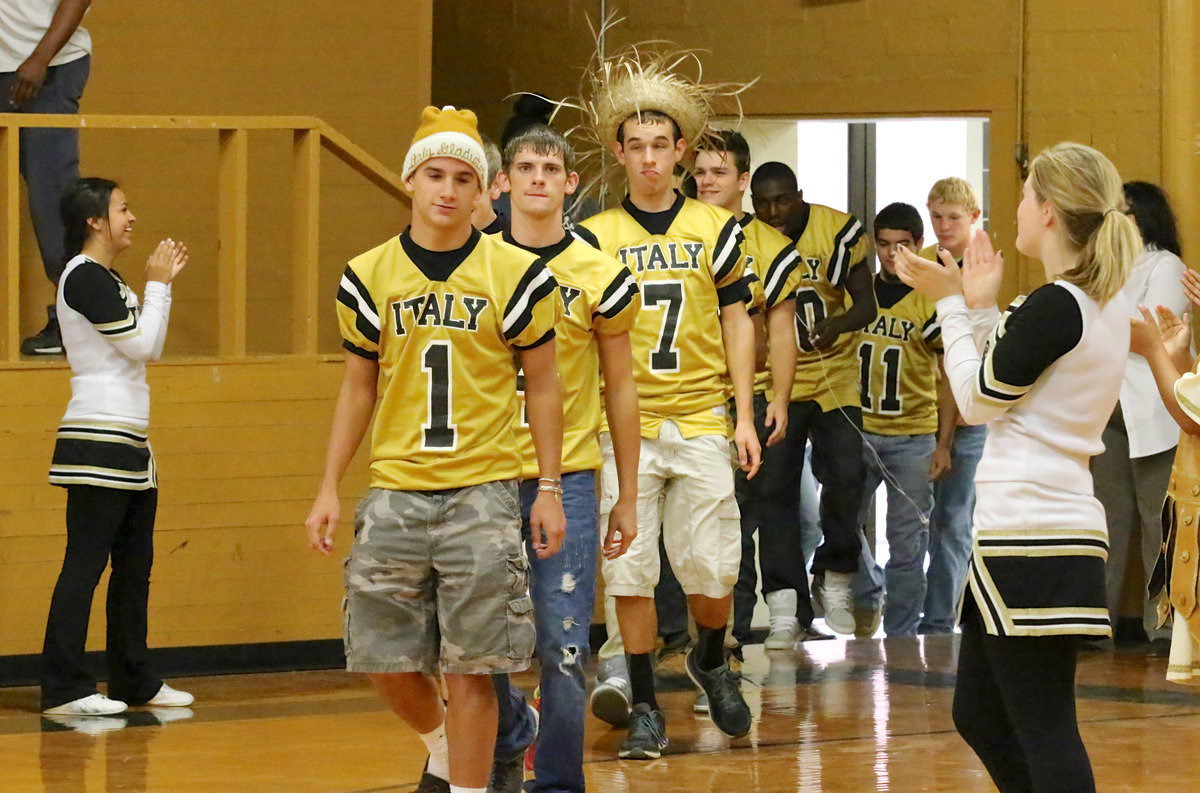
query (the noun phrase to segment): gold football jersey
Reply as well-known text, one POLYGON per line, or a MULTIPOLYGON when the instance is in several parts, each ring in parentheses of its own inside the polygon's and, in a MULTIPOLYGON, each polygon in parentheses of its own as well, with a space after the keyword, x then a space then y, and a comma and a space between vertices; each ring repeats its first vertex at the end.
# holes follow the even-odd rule
MULTIPOLYGON (((563 395, 563 424, 562 473, 599 469, 601 464, 598 436, 601 419, 600 363, 596 334, 617 335, 631 330, 641 305, 640 291, 629 269, 595 248, 586 229, 577 229, 567 233, 562 242, 546 248, 528 250, 545 263, 557 281, 563 308, 556 330, 556 359, 563 395)), ((523 463, 520 477, 527 479, 539 476, 538 464, 524 409, 523 389, 521 391, 521 421, 517 440, 523 463)), ((518 245, 507 230, 502 237, 507 243, 518 245)))
POLYGON ((561 306, 556 281, 542 259, 474 230, 466 246, 455 251, 433 252, 419 248, 405 233, 351 260, 344 273, 337 298, 339 325, 347 351, 379 361, 380 377, 371 449, 371 487, 399 490, 432 490, 462 487, 519 476, 522 462, 516 442, 518 414, 514 351, 535 347, 553 338, 561 306))
POLYGON ((796 293, 797 370, 791 399, 795 401, 816 400, 823 411, 859 404, 857 363, 858 333, 843 333, 828 350, 821 352, 807 350, 807 330, 830 315, 843 312, 853 303, 845 289, 846 277, 851 268, 866 260, 873 253, 873 243, 860 222, 852 215, 818 204, 811 204, 807 224, 794 245, 800 256, 800 285, 796 293))
MULTIPOLYGON (((740 220, 745 240, 747 271, 756 277, 750 288, 757 293, 752 306, 765 311, 794 296, 800 284, 801 274, 799 253, 789 238, 768 224, 747 213, 740 220)), ((770 384, 770 371, 765 367, 755 372, 755 393, 764 393, 770 384)))
POLYGON ((719 312, 721 306, 746 299, 743 235, 737 220, 727 211, 678 194, 674 206, 662 213, 641 213, 627 197, 622 204, 583 221, 581 225, 596 237, 601 251, 617 258, 631 270, 642 294, 642 307, 631 330, 634 376, 638 386, 643 437, 656 438, 665 419, 675 421, 684 437, 725 433, 726 368, 719 312))
POLYGON ((935 433, 938 427, 937 392, 941 338, 935 303, 925 296, 902 283, 888 281, 880 277, 874 282, 879 315, 861 332, 858 348, 863 428, 868 432, 883 435, 905 435, 935 433))

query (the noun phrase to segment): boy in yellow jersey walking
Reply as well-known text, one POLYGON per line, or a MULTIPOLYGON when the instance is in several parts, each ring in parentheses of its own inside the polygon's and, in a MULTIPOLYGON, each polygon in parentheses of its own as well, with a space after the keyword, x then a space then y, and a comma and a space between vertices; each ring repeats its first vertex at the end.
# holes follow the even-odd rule
POLYGON ((862 412, 865 433, 864 462, 867 470, 863 510, 865 515, 881 482, 887 483, 886 528, 889 556, 885 569, 884 630, 888 636, 909 636, 917 634, 926 595, 925 557, 929 539, 928 517, 932 507, 933 481, 949 467, 949 438, 953 437, 955 412, 950 406, 953 397, 943 391, 944 399, 939 400, 941 346, 936 307, 928 298, 901 282, 895 271, 895 254, 900 247, 916 252, 921 246, 924 228, 919 212, 909 204, 893 203, 881 210, 874 219, 873 236, 880 267, 874 286, 879 315, 862 330, 858 348, 862 412))
MULTIPOLYGON (((766 312, 752 310, 759 353, 754 392, 754 421, 763 449, 760 473, 753 480, 737 471, 735 489, 741 518, 742 538, 742 560, 734 597, 734 636, 741 645, 748 640, 756 586, 755 535, 761 526, 759 485, 771 467, 795 470, 803 460, 790 460, 772 446, 783 438, 778 417, 787 415, 795 372, 796 348, 793 326, 795 295, 801 278, 799 255, 790 239, 743 209, 743 198, 749 187, 751 161, 749 145, 737 131, 723 130, 710 135, 696 155, 695 175, 699 200, 726 209, 737 218, 745 237, 747 272, 755 278, 752 287, 766 312), (769 385, 775 398, 769 403, 765 395, 769 385)), ((781 569, 766 563, 762 590, 771 612, 770 629, 764 649, 792 649, 799 635, 812 631, 811 619, 803 626, 797 621, 798 597, 808 598, 807 576, 803 565, 781 569)), ((768 546, 763 548, 764 557, 773 552, 768 546)))
MULTIPOLYGON (((583 749, 586 696, 585 674, 595 593, 598 507, 596 493, 596 472, 602 464, 598 436, 601 419, 601 374, 604 403, 614 450, 618 490, 609 514, 602 548, 606 559, 622 555, 637 534, 637 475, 640 440, 637 389, 633 379, 629 334, 642 303, 638 287, 628 268, 595 248, 585 229, 568 232, 563 229, 563 203, 578 185, 571 146, 561 134, 547 126, 537 124, 516 135, 506 146, 500 180, 511 197, 509 225, 502 239, 539 257, 556 277, 564 309, 556 329, 556 356, 564 392, 562 482, 566 532, 561 552, 545 560, 529 552, 540 677, 540 730, 534 757, 534 777, 529 790, 559 793, 584 792, 583 749)), ((530 726, 522 699, 503 674, 496 679, 501 714, 491 792, 518 793, 524 781, 522 761, 530 726)), ((523 456, 521 498, 526 516, 536 498, 539 469, 533 439, 524 426, 518 431, 518 446, 523 456)))
POLYGON ((527 411, 541 478, 529 520, 535 554, 547 558, 558 551, 565 530, 559 477, 562 424, 554 339, 561 303, 554 277, 540 258, 473 230, 470 212, 487 177, 483 151, 472 112, 430 107, 425 110, 401 172, 412 198, 412 225, 407 231, 352 260, 344 271, 336 306, 346 353, 346 370, 334 413, 323 481, 307 522, 311 546, 328 554, 339 518, 337 487, 375 412, 378 416, 371 441, 371 486, 355 515, 355 537, 345 566, 345 642, 348 671, 366 673, 390 708, 418 733, 431 753, 418 790, 424 793, 484 793, 492 765, 498 710, 490 674, 526 669, 533 651, 534 631, 517 483, 523 465, 516 439, 518 412, 514 354, 524 368, 527 411), (444 707, 436 675, 443 674, 450 702, 444 707))
MULTIPOLYGON (((974 478, 988 433, 986 425, 967 425, 958 419, 957 408, 950 402, 955 414, 951 426, 957 425, 948 441, 952 446, 950 468, 934 485, 934 504, 930 519, 929 568, 927 572, 927 589, 920 633, 952 633, 956 624, 959 598, 965 586, 972 543, 972 527, 975 499, 974 478)), ((947 177, 935 183, 928 194, 927 207, 938 242, 921 250, 920 256, 938 262, 940 248, 961 264, 975 225, 982 212, 974 190, 966 180, 956 177, 947 177)))
MULTIPOLYGON (((621 204, 581 223, 598 239, 600 249, 626 263, 641 287, 643 307, 631 332, 634 373, 639 395, 642 442, 638 482, 638 535, 624 556, 603 561, 607 594, 613 595, 626 653, 633 707, 621 758, 657 759, 666 746, 665 721, 656 701, 652 658, 657 634, 653 591, 658 578, 660 531, 673 569, 687 597, 699 639, 684 661, 690 677, 708 696, 712 720, 725 734, 736 737, 747 734, 752 720, 735 675, 726 662, 723 641, 740 560, 740 531, 726 423, 727 374, 739 413, 734 432, 739 464, 753 476, 759 465, 760 447, 752 416, 754 354, 753 325, 747 312, 741 227, 729 212, 686 198, 672 189, 674 169, 707 126, 709 104, 697 98, 706 88, 692 83, 690 92, 675 90, 684 76, 670 73, 672 57, 650 55, 647 48, 632 48, 606 61, 586 106, 593 109, 594 138, 611 148, 624 172, 629 192, 621 204)), ((608 436, 602 436, 601 515, 607 514, 617 494, 615 461, 608 436)))
MULTIPOLYGON (((800 348, 789 414, 789 434, 781 451, 801 460, 806 439, 812 441, 814 473, 822 485, 820 516, 824 540, 814 555, 813 569, 817 593, 824 605, 826 624, 837 633, 855 634, 857 625, 851 601, 851 584, 858 566, 861 547, 860 513, 864 478, 856 351, 858 333, 876 314, 869 255, 871 243, 860 222, 850 214, 804 200, 792 169, 783 163, 769 162, 756 169, 751 181, 753 205, 759 218, 792 239, 801 258, 801 284, 796 296, 796 333, 800 348)), ((760 540, 764 547, 763 559, 784 568, 804 568, 798 517, 799 469, 774 471, 759 485, 763 489, 760 540)))

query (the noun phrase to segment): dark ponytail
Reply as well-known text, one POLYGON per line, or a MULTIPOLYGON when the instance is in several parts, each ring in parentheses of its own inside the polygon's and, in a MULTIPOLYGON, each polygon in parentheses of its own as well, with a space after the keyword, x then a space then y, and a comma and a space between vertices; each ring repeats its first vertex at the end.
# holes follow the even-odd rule
POLYGON ((65 254, 68 260, 79 255, 91 232, 88 221, 94 218, 108 219, 111 194, 119 186, 114 181, 96 177, 79 178, 65 192, 60 202, 60 214, 64 227, 65 254))

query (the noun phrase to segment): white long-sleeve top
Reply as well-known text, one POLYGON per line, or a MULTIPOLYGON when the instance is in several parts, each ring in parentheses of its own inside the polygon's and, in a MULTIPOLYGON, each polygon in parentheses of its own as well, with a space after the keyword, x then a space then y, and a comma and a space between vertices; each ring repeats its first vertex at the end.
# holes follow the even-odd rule
POLYGON ((66 355, 72 370, 72 396, 64 416, 64 422, 115 422, 144 430, 148 424, 150 412, 149 388, 146 381, 145 362, 160 358, 169 321, 171 298, 170 285, 155 281, 147 282, 143 304, 117 273, 80 254, 68 262, 59 282, 57 312, 66 355))
MULTIPOLYGON (((1128 437, 1130 458, 1137 458, 1156 454, 1175 447, 1179 438, 1179 429, 1160 397, 1151 368, 1145 358, 1130 351, 1127 358, 1120 400, 1122 414, 1128 437)), ((1187 268, 1180 258, 1171 252, 1149 246, 1136 262, 1121 294, 1130 306, 1132 316, 1141 317, 1136 306, 1143 305, 1152 310, 1159 305, 1166 306, 1179 315, 1188 309, 1189 303, 1182 289, 1181 278, 1187 268)))
POLYGON ((1057 281, 1040 288, 1001 316, 996 309, 969 312, 961 295, 942 299, 937 305, 945 352, 945 370, 963 418, 970 424, 989 423, 989 433, 975 482, 1030 482, 1074 493, 1092 494, 1089 459, 1103 450, 1101 435, 1119 396, 1129 344, 1128 305, 1119 295, 1102 307, 1072 283, 1057 281))

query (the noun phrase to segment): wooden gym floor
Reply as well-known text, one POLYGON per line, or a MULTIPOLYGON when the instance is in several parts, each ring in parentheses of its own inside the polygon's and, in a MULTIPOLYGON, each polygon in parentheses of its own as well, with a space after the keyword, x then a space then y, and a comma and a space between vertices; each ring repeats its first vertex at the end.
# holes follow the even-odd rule
MULTIPOLYGON (((614 759, 621 734, 589 716, 585 763, 589 789, 598 792, 719 791, 723 793, 832 793, 874 791, 969 793, 994 790, 973 755, 954 733, 949 714, 953 682, 953 641, 948 637, 910 639, 809 642, 793 653, 765 653, 752 646, 744 670, 746 695, 758 717, 751 736, 731 744, 705 719, 690 712, 694 696, 675 658, 663 665, 661 702, 669 717, 670 754, 652 764, 614 759)), ((421 743, 381 706, 364 681, 341 672, 304 672, 186 679, 178 682, 199 698, 190 713, 140 711, 109 719, 94 719, 88 730, 55 723, 35 713, 35 689, 0 689, 0 790, 4 793, 261 793, 390 793, 414 788, 424 759, 421 743)), ((1081 657, 1079 703, 1083 734, 1095 765, 1100 792, 1200 791, 1200 692, 1163 682, 1165 659, 1120 651, 1086 653, 1081 657)), ((528 688, 532 675, 519 678, 528 688)))

